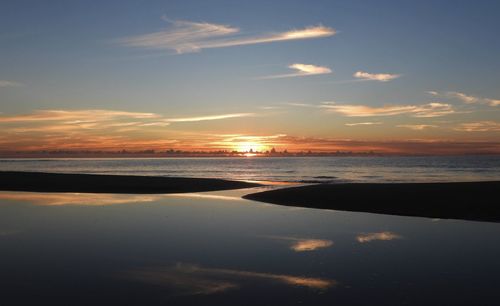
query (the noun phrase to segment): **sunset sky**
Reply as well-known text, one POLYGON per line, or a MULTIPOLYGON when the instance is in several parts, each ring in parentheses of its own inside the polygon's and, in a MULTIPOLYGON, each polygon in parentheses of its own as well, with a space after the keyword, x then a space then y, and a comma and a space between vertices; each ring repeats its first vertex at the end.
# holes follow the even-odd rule
POLYGON ((3 1, 0 13, 0 151, 69 150, 164 150, 172 148, 186 150, 262 150, 275 149, 326 151, 344 150, 407 153, 469 153, 500 152, 500 1, 494 1, 131 1, 17 1, 3 1))

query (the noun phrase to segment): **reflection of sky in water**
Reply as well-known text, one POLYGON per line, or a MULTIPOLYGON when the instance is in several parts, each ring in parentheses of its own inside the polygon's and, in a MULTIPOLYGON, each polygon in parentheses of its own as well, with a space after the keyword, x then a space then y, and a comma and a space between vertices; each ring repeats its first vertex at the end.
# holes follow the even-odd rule
POLYGON ((0 200, 21 201, 29 202, 36 205, 49 206, 74 205, 94 206, 122 204, 133 203, 150 202, 161 199, 162 196, 156 195, 132 195, 110 194, 93 194, 71 193, 38 193, 16 192, 0 192, 0 200))
POLYGON ((391 232, 385 231, 384 232, 370 233, 363 233, 359 234, 356 238, 357 241, 361 243, 365 243, 375 241, 387 241, 396 239, 400 239, 403 238, 399 235, 391 232))
POLYGON ((240 196, 250 192, 256 192, 257 189, 240 189, 242 190, 232 191, 233 196, 230 191, 223 195, 214 192, 196 193, 190 193, 168 194, 163 195, 159 194, 116 194, 94 193, 57 193, 13 192, 0 192, 0 200, 27 202, 37 205, 46 206, 59 206, 64 205, 87 206, 102 206, 124 204, 152 202, 167 198, 179 198, 206 199, 226 201, 244 201, 240 196))
POLYGON ((20 304, 31 304, 49 301, 53 304, 125 304, 225 305, 294 304, 300 301, 304 304, 322 305, 341 304, 429 304, 430 300, 438 304, 473 303, 480 300, 485 304, 499 297, 496 276, 500 271, 500 246, 498 242, 500 224, 446 220, 435 222, 431 219, 294 208, 263 204, 240 199, 248 190, 176 195, 133 195, 36 193, 0 192, 0 233, 2 302, 16 300, 20 304))
POLYGON ((175 288, 184 294, 211 294, 233 289, 243 286, 246 281, 275 282, 292 286, 298 286, 320 290, 325 290, 335 285, 336 281, 327 279, 279 274, 228 269, 208 268, 195 265, 179 263, 171 267, 150 267, 125 273, 125 277, 131 279, 175 288))
POLYGON ((319 239, 312 239, 302 238, 290 237, 272 236, 268 236, 268 238, 273 239, 289 242, 290 246, 289 245, 290 249, 296 252, 314 251, 320 249, 329 247, 333 245, 333 241, 329 240, 319 239))

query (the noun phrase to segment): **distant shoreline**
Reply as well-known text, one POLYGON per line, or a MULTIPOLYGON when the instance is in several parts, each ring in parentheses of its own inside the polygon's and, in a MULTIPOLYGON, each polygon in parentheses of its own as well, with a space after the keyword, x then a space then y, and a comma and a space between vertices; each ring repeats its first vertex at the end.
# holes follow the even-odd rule
POLYGON ((256 154, 249 156, 248 153, 228 154, 212 154, 208 153, 204 154, 130 154, 111 153, 107 154, 0 154, 0 160, 47 159, 158 159, 181 158, 268 158, 291 158, 302 157, 300 158, 315 157, 456 157, 479 156, 500 156, 500 153, 479 153, 446 154, 422 154, 416 153, 412 154, 394 153, 313 153, 309 154, 305 153, 269 154, 256 154))
POLYGON ((143 194, 182 193, 224 190, 247 188, 262 186, 260 184, 219 179, 199 178, 163 177, 120 175, 71 174, 54 173, 30 172, 0 171, 0 190, 5 191, 57 192, 100 193, 143 194))
POLYGON ((500 205, 498 201, 500 197, 500 181, 483 182, 429 183, 358 183, 336 184, 322 184, 285 188, 244 195, 245 199, 287 206, 349 211, 406 216, 413 216, 446 219, 458 219, 482 221, 500 222, 500 205))

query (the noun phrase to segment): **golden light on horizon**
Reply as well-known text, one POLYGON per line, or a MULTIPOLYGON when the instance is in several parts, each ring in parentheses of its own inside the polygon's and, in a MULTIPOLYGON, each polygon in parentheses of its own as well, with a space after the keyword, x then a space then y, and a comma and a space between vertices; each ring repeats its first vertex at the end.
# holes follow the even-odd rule
POLYGON ((234 145, 234 150, 240 152, 260 152, 265 151, 267 150, 267 146, 257 142, 247 141, 243 142, 239 142, 234 145))

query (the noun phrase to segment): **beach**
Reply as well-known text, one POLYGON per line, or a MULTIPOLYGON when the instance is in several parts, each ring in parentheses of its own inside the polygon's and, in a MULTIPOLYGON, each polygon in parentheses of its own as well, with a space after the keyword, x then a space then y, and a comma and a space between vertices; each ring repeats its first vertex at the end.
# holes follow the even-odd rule
POLYGON ((3 275, 0 284, 5 289, 0 304, 29 305, 42 301, 55 305, 87 305, 91 304, 154 305, 162 304, 187 305, 222 305, 293 304, 299 299, 305 305, 330 305, 332 300, 342 304, 422 305, 432 301, 436 304, 476 304, 479 299, 492 306, 498 299, 495 277, 500 273, 499 257, 500 209, 495 208, 500 182, 452 183, 366 183, 299 185, 262 185, 232 180, 150 176, 42 173, 0 171, 0 246, 4 260, 0 264, 3 275), (462 219, 493 222, 473 222, 454 219, 462 219))
POLYGON ((259 184, 219 179, 199 178, 156 177, 150 176, 116 175, 74 174, 28 172, 20 172, 0 171, 0 190, 7 191, 59 192, 100 193, 141 194, 179 193, 224 190, 255 187, 260 186, 259 184))
POLYGON ((243 197, 246 199, 281 205, 336 210, 376 213, 394 215, 449 219, 458 219, 500 222, 500 206, 497 202, 500 195, 500 181, 489 181, 487 182, 459 182, 437 183, 359 183, 337 184, 321 184, 279 189, 250 194, 243 197))
MULTIPOLYGON (((500 222, 500 206, 495 203, 500 195, 500 181, 485 181, 481 182, 412 183, 355 183, 317 184, 275 188, 267 191, 245 194, 244 199, 286 206, 374 213, 382 214, 447 219, 457 219, 500 222)), ((2 171, 0 175, 0 190, 7 191, 99 193, 134 194, 153 194, 190 193, 260 187, 265 185, 243 181, 203 178, 170 177, 119 175, 45 173, 33 172, 16 172, 2 171)))

